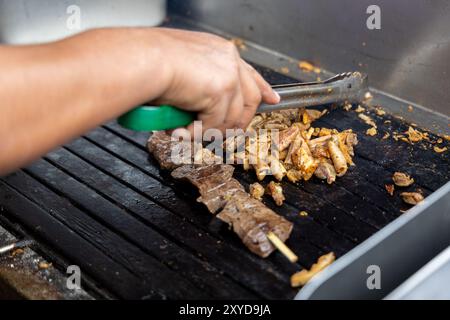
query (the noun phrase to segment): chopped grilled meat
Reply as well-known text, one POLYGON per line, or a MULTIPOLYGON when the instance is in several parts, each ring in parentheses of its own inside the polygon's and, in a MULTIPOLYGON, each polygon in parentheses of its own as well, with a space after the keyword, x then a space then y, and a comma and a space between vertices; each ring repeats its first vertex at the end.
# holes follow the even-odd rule
POLYGON ((363 102, 366 103, 367 103, 373 99, 373 97, 371 93, 370 92, 366 92, 364 96, 363 102))
POLYGON ((404 173, 400 172, 395 172, 392 178, 395 184, 396 185, 402 187, 407 187, 413 184, 415 180, 408 175, 404 173))
POLYGON ((328 146, 329 150, 337 175, 337 176, 341 177, 342 176, 346 173, 348 168, 346 159, 344 155, 338 145, 339 145, 338 137, 335 134, 328 142, 328 146))
POLYGON ((279 113, 270 113, 270 116, 265 118, 262 122, 259 122, 257 126, 258 128, 271 129, 276 129, 280 130, 287 129, 290 125, 291 120, 290 122, 288 115, 283 114, 279 113))
POLYGON ((310 128, 306 131, 302 131, 301 134, 303 138, 307 141, 309 141, 313 135, 315 131, 315 129, 314 128, 310 128))
POLYGON ((269 123, 265 123, 264 126, 265 129, 271 129, 284 130, 288 128, 288 125, 283 123, 271 122, 267 122, 269 123))
POLYGON ((183 165, 184 164, 191 163, 192 159, 191 154, 193 146, 191 142, 171 140, 173 139, 163 131, 159 131, 152 134, 152 135, 148 141, 147 146, 150 152, 153 156, 158 162, 161 168, 171 170, 183 165))
POLYGON ((299 133, 297 133, 290 145, 284 162, 288 164, 292 164, 292 155, 297 152, 297 151, 301 146, 303 139, 299 133))
POLYGON ((210 150, 205 148, 199 147, 197 152, 195 154, 193 159, 194 163, 195 164, 199 165, 204 164, 208 165, 213 164, 220 164, 223 162, 222 158, 216 155, 210 150))
POLYGON ((348 165, 354 165, 352 158, 352 154, 354 156, 353 143, 357 143, 357 140, 354 140, 354 138, 348 138, 353 136, 357 137, 353 133, 344 131, 338 134, 338 139, 339 145, 338 143, 339 148, 344 156, 348 165))
POLYGON ((256 115, 251 121, 249 125, 247 126, 247 130, 250 130, 255 131, 264 120, 263 116, 261 115, 256 115))
POLYGON ((287 175, 288 180, 294 183, 295 183, 301 180, 302 178, 302 174, 299 170, 295 169, 288 170, 286 177, 287 175))
POLYGON ((298 120, 299 110, 296 108, 292 109, 287 109, 274 112, 270 114, 281 114, 284 120, 283 122, 289 125, 290 125, 296 121, 298 120))
POLYGON ((308 141, 308 145, 311 151, 312 156, 319 159, 322 158, 329 158, 330 156, 327 143, 328 141, 331 137, 331 135, 326 135, 328 136, 324 136, 308 141))
POLYGON ((377 126, 375 122, 374 123, 373 119, 368 116, 364 114, 359 114, 358 117, 363 120, 366 124, 372 127, 377 128, 377 126))
POLYGON ((281 181, 285 175, 286 175, 287 171, 282 163, 275 157, 271 157, 270 160, 270 169, 273 176, 279 181, 281 181))
POLYGON ((318 119, 327 112, 325 111, 327 110, 322 111, 311 109, 307 109, 303 108, 300 110, 301 118, 303 124, 309 124, 318 119))
POLYGON ((345 103, 343 107, 344 110, 348 112, 352 109, 353 105, 352 107, 352 104, 348 103, 345 103))
POLYGON ((251 196, 256 199, 261 201, 263 196, 265 192, 264 187, 260 184, 256 182, 256 183, 251 184, 249 190, 251 196))
POLYGON ((366 132, 366 134, 370 136, 374 136, 377 135, 378 131, 377 133, 377 129, 376 127, 373 127, 369 128, 366 132))
POLYGON ((247 50, 247 47, 243 39, 239 38, 233 38, 229 40, 239 49, 245 51, 247 50))
POLYGON ((246 142, 245 149, 247 157, 248 156, 250 164, 254 164, 257 163, 258 157, 258 137, 256 133, 255 134, 251 134, 248 138, 246 142))
POLYGON ((376 114, 379 116, 384 116, 386 113, 387 112, 380 107, 377 107, 376 110, 376 114))
POLYGON ((271 172, 269 164, 265 160, 259 159, 257 162, 256 166, 255 164, 254 166, 258 180, 262 180, 271 172))
POLYGON ((355 112, 360 113, 365 111, 365 108, 364 108, 360 105, 359 104, 355 110, 355 112))
POLYGON ((423 201, 424 199, 423 195, 421 193, 417 192, 404 192, 400 194, 400 195, 405 203, 412 205, 415 205, 423 201))
POLYGON ((279 237, 282 242, 287 240, 292 230, 293 226, 291 222, 278 215, 259 201, 252 198, 247 193, 237 193, 228 201, 225 207, 216 217, 229 224, 249 249, 256 254, 262 257, 268 257, 275 249, 267 237, 267 233, 271 231, 279 237))
POLYGON ((332 131, 334 130, 327 128, 320 128, 318 134, 319 137, 330 136, 335 133, 332 131))
POLYGON ((387 184, 386 183, 385 188, 389 195, 393 196, 394 195, 395 187, 393 184, 387 184))
POLYGON ((283 161, 287 158, 288 154, 288 150, 286 149, 280 152, 279 153, 279 160, 283 161))
MULTIPOLYGON (((262 180, 271 173, 279 182, 286 176, 291 182, 296 182, 302 179, 308 181, 317 171, 317 176, 331 181, 335 181, 335 173, 325 164, 318 168, 321 161, 332 159, 332 163, 335 167, 336 176, 343 176, 347 171, 349 166, 353 166, 354 146, 358 143, 357 135, 350 130, 339 132, 335 129, 311 127, 311 123, 325 114, 327 110, 321 111, 302 108, 300 109, 284 110, 279 112, 265 113, 255 116, 249 128, 253 135, 246 141, 245 148, 246 152, 238 157, 249 161, 240 161, 246 171, 251 167, 255 169, 258 180, 262 180), (287 127, 276 136, 277 132, 270 129, 281 129, 287 127), (266 129, 267 136, 264 132, 262 138, 260 129, 266 129), (261 144, 261 138, 267 142, 261 144)), ((361 115, 364 120, 369 118, 365 115, 361 115)))
POLYGON ((312 148, 319 145, 324 146, 326 146, 328 141, 329 140, 330 140, 332 135, 323 135, 325 136, 321 136, 318 138, 313 139, 308 142, 309 147, 312 148))
POLYGON ((300 131, 298 127, 294 126, 282 131, 279 135, 278 148, 279 151, 282 151, 288 147, 299 132, 300 131))
POLYGON ((311 124, 309 123, 305 124, 301 122, 294 122, 292 125, 292 127, 297 127, 300 131, 304 131, 309 129, 311 126, 311 124))
POLYGON ((267 185, 266 190, 266 192, 272 197, 276 204, 276 205, 281 206, 283 203, 285 199, 282 188, 280 184, 273 181, 272 181, 267 185))
POLYGON ((407 131, 404 133, 408 135, 409 142, 415 143, 421 141, 425 139, 427 140, 429 139, 427 134, 419 131, 410 126, 409 125, 408 131, 407 131))
POLYGON ((317 160, 313 157, 308 145, 304 139, 299 135, 300 142, 300 146, 292 155, 292 161, 296 168, 299 169, 302 174, 302 178, 306 181, 310 179, 314 173, 318 165, 317 160))
POLYGON ((445 147, 434 146, 433 149, 436 153, 442 153, 448 150, 448 149, 449 148, 445 147))
POLYGON ((236 164, 240 164, 242 165, 244 170, 249 170, 251 167, 249 160, 250 160, 248 155, 245 150, 244 151, 240 151, 235 153, 234 156, 234 163, 236 164))
POLYGON ((324 180, 326 179, 328 184, 332 184, 336 179, 336 172, 334 167, 331 161, 321 160, 314 174, 318 178, 324 180))
POLYGON ((350 155, 353 156, 354 156, 354 145, 355 147, 358 143, 357 135, 350 129, 343 132, 339 135, 344 135, 345 137, 345 143, 346 145, 350 155))
POLYGON ((335 256, 333 252, 329 253, 318 258, 317 263, 313 264, 310 270, 305 269, 292 275, 291 278, 291 286, 294 287, 304 286, 311 278, 331 264, 335 260, 335 256))

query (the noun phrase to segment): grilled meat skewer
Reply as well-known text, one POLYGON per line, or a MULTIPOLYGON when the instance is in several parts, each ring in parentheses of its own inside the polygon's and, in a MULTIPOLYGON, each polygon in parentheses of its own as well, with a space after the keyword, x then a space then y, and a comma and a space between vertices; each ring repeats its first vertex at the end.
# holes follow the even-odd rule
POLYGON ((158 132, 152 135, 148 143, 149 150, 155 157, 162 168, 174 169, 171 174, 175 179, 186 180, 198 188, 200 195, 198 201, 204 203, 211 213, 217 213, 216 217, 229 224, 247 247, 254 253, 262 257, 267 257, 276 249, 267 236, 268 232, 272 232, 283 242, 288 239, 293 227, 292 223, 275 213, 261 202, 252 198, 238 181, 232 178, 234 167, 226 164, 218 164, 184 165, 174 162, 168 154, 167 147, 176 148, 184 142, 173 141, 167 134, 158 132))

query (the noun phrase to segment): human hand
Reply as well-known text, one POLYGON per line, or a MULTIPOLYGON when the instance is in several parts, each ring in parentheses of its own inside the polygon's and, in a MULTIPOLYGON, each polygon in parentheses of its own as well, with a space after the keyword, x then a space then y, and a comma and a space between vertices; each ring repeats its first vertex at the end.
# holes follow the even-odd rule
MULTIPOLYGON (((155 102, 159 104, 169 104, 188 111, 198 112, 198 120, 202 121, 202 129, 215 128, 223 131, 228 128, 246 128, 261 102, 272 104, 279 103, 279 96, 254 68, 241 59, 238 51, 232 42, 211 34, 170 29, 156 28, 155 31, 167 71, 170 75, 166 90, 155 102)), ((193 123, 186 128, 193 133, 193 123)))

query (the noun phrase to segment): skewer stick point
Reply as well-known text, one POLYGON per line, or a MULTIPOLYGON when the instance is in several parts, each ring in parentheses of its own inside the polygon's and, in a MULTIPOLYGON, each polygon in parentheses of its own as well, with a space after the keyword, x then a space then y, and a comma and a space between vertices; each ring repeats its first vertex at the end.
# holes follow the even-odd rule
POLYGON ((293 263, 297 262, 298 258, 298 256, 288 247, 286 245, 283 241, 281 241, 277 235, 271 231, 267 233, 267 237, 276 248, 292 263, 293 263))

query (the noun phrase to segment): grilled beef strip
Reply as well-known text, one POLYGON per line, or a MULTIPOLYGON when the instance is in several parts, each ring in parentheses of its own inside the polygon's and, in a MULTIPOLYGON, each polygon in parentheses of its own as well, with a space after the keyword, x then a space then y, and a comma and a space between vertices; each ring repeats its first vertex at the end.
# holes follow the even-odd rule
POLYGON ((205 204, 210 212, 214 214, 224 207, 228 199, 235 193, 239 191, 245 192, 245 190, 241 184, 236 180, 232 178, 234 167, 224 164, 218 165, 209 165, 201 166, 185 165, 174 170, 171 175, 175 178, 188 181, 198 188, 201 196, 197 200, 205 204))
POLYGON ((276 249, 267 237, 267 233, 271 231, 279 237, 283 242, 288 239, 293 228, 293 224, 277 214, 266 206, 261 202, 251 197, 248 193, 240 192, 234 194, 232 198, 226 203, 225 208, 216 217, 227 223, 232 227, 234 231, 242 240, 245 245, 254 253, 264 258, 270 255, 276 249))
POLYGON ((244 188, 236 179, 232 178, 228 181, 220 184, 214 187, 210 188, 200 188, 199 190, 201 195, 198 199, 198 201, 206 205, 208 209, 211 213, 217 213, 221 209, 223 209, 229 199, 230 199, 237 193, 241 192, 246 193, 244 188))
POLYGON ((188 142, 172 140, 171 136, 162 131, 154 132, 148 141, 147 146, 149 151, 155 158, 158 162, 162 169, 172 170, 186 163, 191 163, 192 156, 191 156, 193 145, 192 143, 188 142))
POLYGON ((207 183, 211 186, 215 186, 219 184, 227 181, 231 179, 234 171, 234 167, 230 165, 222 164, 215 164, 211 165, 198 166, 192 165, 184 165, 172 171, 172 176, 177 179, 186 180, 193 184, 195 186, 199 188, 204 184, 207 183))

